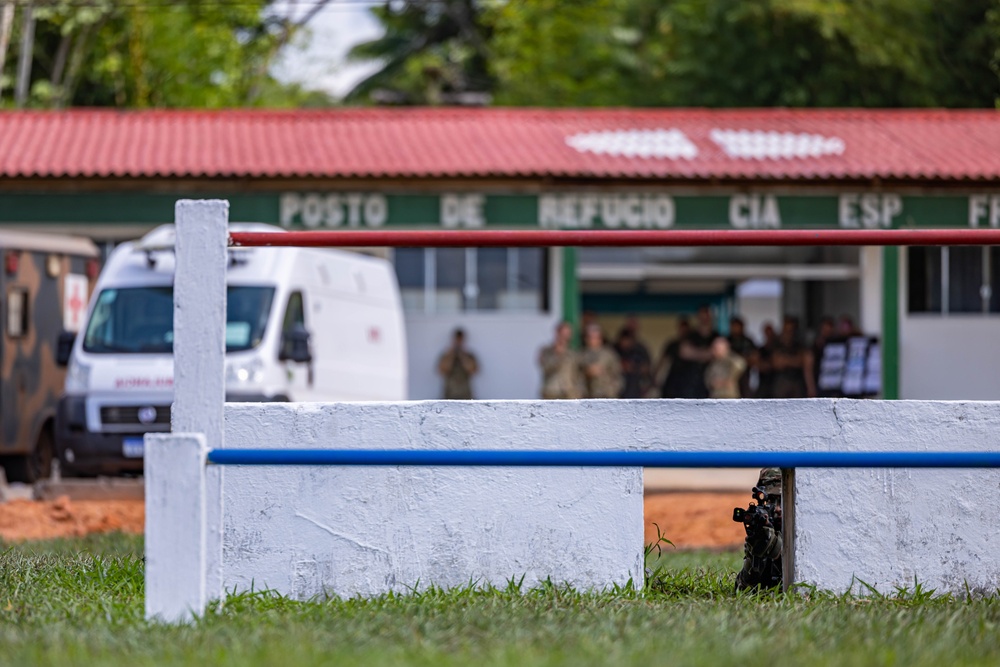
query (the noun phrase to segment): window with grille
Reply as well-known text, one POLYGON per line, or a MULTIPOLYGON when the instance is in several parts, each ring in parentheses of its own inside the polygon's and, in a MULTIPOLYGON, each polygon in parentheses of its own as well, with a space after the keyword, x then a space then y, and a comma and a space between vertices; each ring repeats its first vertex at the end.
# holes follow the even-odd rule
POLYGON ((404 307, 407 311, 434 314, 477 311, 496 311, 534 313, 547 311, 546 251, 540 248, 399 248, 394 251, 394 263, 400 286, 404 307))
POLYGON ((1000 247, 945 246, 941 247, 909 247, 908 252, 908 313, 947 314, 1000 314, 1000 247))

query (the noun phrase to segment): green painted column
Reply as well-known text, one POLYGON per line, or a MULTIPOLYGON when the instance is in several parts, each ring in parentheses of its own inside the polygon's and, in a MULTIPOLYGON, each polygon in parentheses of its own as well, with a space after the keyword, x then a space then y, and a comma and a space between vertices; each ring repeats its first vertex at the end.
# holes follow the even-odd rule
POLYGON ((899 399, 899 251, 899 247, 883 247, 883 306, 882 347, 882 376, 883 398, 888 399, 899 399))
MULTIPOLYGON (((578 261, 577 256, 577 249, 572 247, 562 248, 562 319, 571 323, 575 333, 579 331, 581 313, 580 310, 581 300, 577 270, 578 261)), ((579 337, 574 335, 574 341, 579 337)))

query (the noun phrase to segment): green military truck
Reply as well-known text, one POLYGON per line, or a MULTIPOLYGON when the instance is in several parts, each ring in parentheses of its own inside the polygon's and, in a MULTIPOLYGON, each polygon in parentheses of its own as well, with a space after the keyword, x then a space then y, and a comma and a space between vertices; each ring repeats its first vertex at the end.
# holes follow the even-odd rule
POLYGON ((71 349, 74 335, 84 323, 90 293, 100 270, 98 249, 89 239, 0 229, 0 314, 3 330, 0 340, 0 460, 10 481, 32 482, 50 475, 54 454, 54 423, 58 402, 64 390, 65 362, 71 349))

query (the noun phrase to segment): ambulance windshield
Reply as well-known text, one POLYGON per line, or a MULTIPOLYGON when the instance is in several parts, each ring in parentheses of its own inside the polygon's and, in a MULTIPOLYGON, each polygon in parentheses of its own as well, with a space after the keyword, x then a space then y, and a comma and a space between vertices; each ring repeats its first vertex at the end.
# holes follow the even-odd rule
MULTIPOLYGON (((171 353, 173 342, 173 308, 172 287, 150 287, 108 288, 99 294, 84 335, 83 350, 93 353, 171 353)), ((228 286, 227 294, 226 352, 252 349, 261 343, 270 312, 275 288, 250 286, 228 286)))

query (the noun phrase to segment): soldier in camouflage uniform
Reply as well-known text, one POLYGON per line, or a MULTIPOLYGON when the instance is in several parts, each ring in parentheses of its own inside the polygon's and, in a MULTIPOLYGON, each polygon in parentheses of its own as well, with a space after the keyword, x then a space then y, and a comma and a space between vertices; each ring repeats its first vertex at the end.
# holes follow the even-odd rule
POLYGON ((443 398, 451 400, 469 400, 473 398, 471 383, 472 376, 478 373, 479 367, 477 357, 465 348, 465 333, 460 327, 453 331, 452 345, 440 356, 438 364, 438 372, 444 379, 444 385, 443 398))
POLYGON ((580 367, 586 383, 586 398, 619 398, 623 385, 623 377, 621 364, 617 354, 612 349, 605 345, 603 336, 599 325, 593 324, 586 327, 585 336, 586 347, 580 355, 580 367))
POLYGON ((762 526, 752 534, 748 534, 745 541, 745 554, 743 567, 736 577, 736 590, 773 588, 782 584, 782 540, 780 516, 782 485, 782 474, 780 468, 765 468, 760 472, 757 487, 767 494, 766 504, 776 503, 777 507, 776 525, 762 526))
POLYGON ((711 398, 722 399, 741 398, 739 382, 747 367, 746 360, 731 351, 729 340, 719 335, 711 344, 712 361, 708 365, 705 372, 705 384, 711 398))
POLYGON ((579 370, 579 360, 577 352, 569 347, 572 336, 572 326, 567 322, 561 322, 556 329, 555 339, 552 344, 541 349, 539 356, 539 365, 542 371, 542 383, 541 394, 543 399, 577 399, 583 397, 582 382, 579 370))

